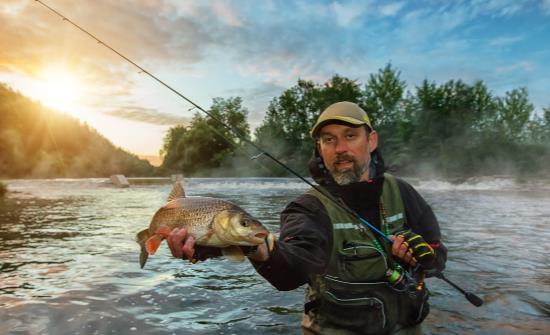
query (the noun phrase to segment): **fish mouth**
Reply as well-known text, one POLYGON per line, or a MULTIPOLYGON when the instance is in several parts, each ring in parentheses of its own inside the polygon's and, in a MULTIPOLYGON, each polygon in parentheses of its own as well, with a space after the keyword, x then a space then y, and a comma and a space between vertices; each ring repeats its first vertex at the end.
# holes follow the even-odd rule
POLYGON ((268 232, 266 231, 264 232, 260 232, 255 234, 254 236, 258 238, 264 239, 268 236, 268 232))
POLYGON ((252 236, 251 235, 251 240, 252 240, 254 244, 259 244, 257 245, 264 243, 265 240, 269 233, 270 232, 264 231, 256 233, 252 236))

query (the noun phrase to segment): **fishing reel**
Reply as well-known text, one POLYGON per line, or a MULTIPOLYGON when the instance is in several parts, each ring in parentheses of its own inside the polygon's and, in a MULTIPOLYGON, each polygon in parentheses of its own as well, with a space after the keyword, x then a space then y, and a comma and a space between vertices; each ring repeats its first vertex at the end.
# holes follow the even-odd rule
POLYGON ((417 296, 415 295, 423 290, 424 286, 423 280, 419 280, 409 271, 405 269, 399 265, 397 265, 392 269, 387 269, 386 276, 391 288, 398 292, 403 293, 407 293, 412 296, 417 296))

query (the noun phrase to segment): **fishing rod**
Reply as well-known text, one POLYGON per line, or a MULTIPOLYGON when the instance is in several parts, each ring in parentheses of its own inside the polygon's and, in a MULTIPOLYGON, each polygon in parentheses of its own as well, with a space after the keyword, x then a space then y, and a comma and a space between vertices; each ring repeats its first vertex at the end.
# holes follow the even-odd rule
MULTIPOLYGON (((144 68, 91 33, 56 10, 39 0, 34 1, 46 8, 64 21, 67 22, 97 42, 116 54, 148 76, 180 97, 197 109, 204 113, 223 127, 235 134, 240 140, 250 145, 259 152, 254 158, 264 155, 293 175, 323 195, 340 208, 344 210, 368 228, 390 244, 393 244, 393 240, 379 229, 363 218, 357 213, 341 203, 323 189, 306 179, 290 167, 279 160, 250 140, 240 131, 230 126, 172 87, 144 68)), ((446 279, 440 271, 440 278, 451 284, 451 286, 462 292, 465 292, 454 284, 446 279)), ((476 296, 475 297, 480 301, 482 300, 476 296)))
POLYGON ((481 306, 483 304, 483 300, 476 295, 470 292, 468 292, 464 290, 448 279, 446 278, 442 272, 439 272, 435 274, 436 277, 443 280, 464 295, 465 298, 472 304, 477 307, 481 306))
POLYGON ((228 130, 235 134, 239 139, 250 145, 260 153, 254 157, 256 158, 263 155, 269 158, 286 170, 328 198, 337 205, 345 210, 389 243, 394 243, 391 239, 381 231, 366 220, 350 209, 344 206, 334 199, 322 189, 309 181, 294 170, 251 141, 238 130, 228 125, 221 120, 181 93, 138 64, 97 37, 85 29, 74 22, 58 11, 49 6, 40 0, 34 0, 58 16, 64 21, 70 24, 93 39, 97 42, 113 52, 140 70, 140 72, 147 75, 183 99, 197 109, 204 113, 228 130))

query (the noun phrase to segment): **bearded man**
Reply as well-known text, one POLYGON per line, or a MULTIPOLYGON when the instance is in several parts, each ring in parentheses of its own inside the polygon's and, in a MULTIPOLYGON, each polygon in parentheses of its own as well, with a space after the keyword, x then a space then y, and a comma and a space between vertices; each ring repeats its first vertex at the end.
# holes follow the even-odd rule
MULTIPOLYGON (((356 104, 349 102, 338 102, 324 109, 310 132, 315 142, 315 151, 309 165, 312 176, 319 186, 319 190, 311 189, 291 202, 281 213, 280 236, 277 241, 271 233, 265 244, 250 252, 248 256, 258 273, 279 290, 293 290, 307 283, 302 326, 303 334, 422 334, 421 323, 429 312, 428 292, 423 279, 432 272, 444 270, 447 251, 441 242, 439 225, 431 209, 426 202, 410 184, 385 172, 384 163, 378 148, 378 135, 372 126, 367 113, 356 104), (347 207, 391 238, 393 243, 388 243, 342 207, 347 207)), ((197 255, 193 240, 189 238, 184 230, 175 230, 168 239, 173 255, 177 257, 205 259, 197 255)))

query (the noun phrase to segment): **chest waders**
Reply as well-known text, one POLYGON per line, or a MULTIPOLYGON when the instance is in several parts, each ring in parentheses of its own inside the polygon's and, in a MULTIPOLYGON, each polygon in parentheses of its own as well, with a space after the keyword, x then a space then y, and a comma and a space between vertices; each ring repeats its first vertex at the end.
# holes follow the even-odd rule
MULTIPOLYGON (((306 193, 316 197, 323 203, 332 223, 333 233, 333 246, 330 260, 325 274, 311 276, 306 296, 306 317, 308 322, 303 321, 303 326, 313 325, 317 332, 324 333, 322 329, 331 330, 326 332, 332 334, 384 334, 392 331, 397 324, 406 326, 420 323, 428 313, 426 289, 417 292, 405 291, 396 291, 387 279, 398 265, 393 262, 388 243, 378 241, 372 232, 355 218, 339 207, 318 191, 311 189, 306 193)), ((404 207, 395 177, 386 173, 379 207, 380 205, 381 230, 387 235, 393 234, 406 228, 406 221, 404 207)))

